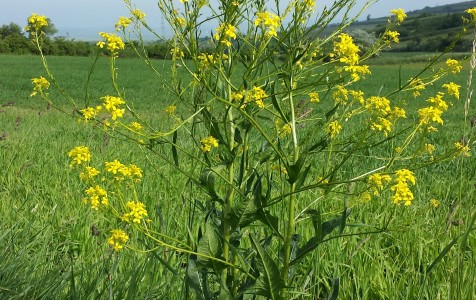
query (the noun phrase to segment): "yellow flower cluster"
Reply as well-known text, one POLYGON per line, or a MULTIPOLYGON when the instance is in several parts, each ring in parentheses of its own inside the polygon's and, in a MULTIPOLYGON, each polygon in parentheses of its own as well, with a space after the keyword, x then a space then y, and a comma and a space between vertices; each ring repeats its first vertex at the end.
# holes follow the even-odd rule
POLYGON ((123 214, 124 215, 120 218, 126 222, 130 222, 138 224, 143 218, 148 216, 148 214, 145 208, 144 204, 138 201, 129 201, 126 203, 126 207, 128 210, 128 212, 123 214))
POLYGON ((425 83, 419 78, 411 78, 409 81, 409 89, 412 90, 413 90, 413 96, 416 97, 420 95, 420 91, 424 90, 425 88, 425 83))
POLYGON ((349 34, 341 33, 338 37, 339 41, 334 42, 334 53, 339 59, 339 61, 347 64, 353 66, 358 64, 360 59, 359 54, 360 50, 358 46, 354 44, 353 39, 349 34))
POLYGON ((429 202, 430 202, 430 206, 432 206, 434 208, 438 208, 440 204, 440 203, 441 202, 436 199, 432 198, 429 202))
POLYGON ((462 69, 462 65, 457 60, 453 59, 447 59, 446 62, 446 64, 449 70, 452 74, 456 74, 460 72, 462 69))
POLYGON ((351 75, 352 81, 356 82, 360 80, 362 75, 371 74, 370 70, 368 65, 363 65, 359 66, 355 65, 350 65, 345 67, 344 66, 344 71, 351 73, 351 75))
POLYGON ((134 17, 138 20, 143 20, 145 18, 146 14, 140 10, 138 9, 136 9, 131 12, 134 17))
POLYGON ((29 32, 33 33, 39 31, 43 28, 47 26, 48 26, 48 21, 46 17, 33 13, 27 20, 28 24, 25 28, 26 31, 29 32))
POLYGON ((99 34, 103 39, 103 41, 99 41, 95 44, 99 47, 102 48, 106 47, 106 49, 110 52, 113 57, 117 56, 119 50, 123 50, 125 47, 125 45, 121 38, 115 34, 110 33, 100 32, 99 34))
POLYGON ((202 145, 201 148, 202 151, 206 153, 206 152, 210 152, 212 148, 213 147, 217 148, 218 146, 218 140, 213 137, 214 136, 210 136, 204 138, 200 141, 202 145))
POLYGON ((100 98, 103 100, 103 104, 105 108, 111 115, 112 120, 116 120, 118 117, 122 117, 125 112, 125 109, 119 107, 122 105, 126 103, 119 97, 111 96, 105 96, 100 98))
POLYGON ((138 181, 142 176, 142 172, 140 168, 133 164, 126 166, 116 159, 114 161, 110 162, 105 162, 106 171, 114 175, 114 180, 119 181, 129 178, 138 181))
POLYGON ((102 188, 98 185, 89 188, 86 190, 86 194, 90 197, 86 197, 82 200, 84 204, 90 203, 92 209, 98 210, 100 206, 100 205, 105 206, 109 205, 108 204, 107 191, 102 188))
POLYGON ((47 79, 42 76, 41 76, 37 78, 32 78, 32 84, 34 85, 33 90, 33 92, 29 95, 32 97, 36 95, 39 93, 41 94, 43 90, 45 90, 49 89, 50 85, 50 84, 47 79))
POLYGON ((337 89, 333 92, 332 96, 336 104, 344 104, 348 101, 349 97, 349 91, 341 84, 340 84, 335 87, 337 89))
POLYGON ((229 48, 232 44, 230 40, 232 39, 236 39, 237 35, 235 34, 236 29, 232 24, 224 23, 220 24, 218 28, 216 28, 216 32, 214 35, 214 39, 224 44, 229 48))
POLYGON ((249 91, 248 97, 250 98, 250 102, 254 102, 259 108, 264 108, 265 106, 264 101, 262 101, 268 97, 268 96, 264 90, 260 87, 254 86, 251 91, 249 91))
POLYGON ((382 191, 385 187, 391 180, 391 176, 386 174, 376 173, 371 175, 370 175, 368 179, 368 184, 370 185, 374 195, 378 196, 380 191, 382 191))
POLYGON ((176 106, 174 105, 170 105, 166 107, 165 108, 164 112, 170 115, 173 115, 174 114, 176 110, 176 106))
POLYGON ((95 108, 93 107, 87 107, 83 109, 80 110, 80 112, 85 120, 90 120, 95 118, 99 113, 102 109, 102 106, 96 106, 95 108))
POLYGON ((93 179, 95 177, 101 173, 96 169, 96 168, 88 166, 86 166, 86 167, 80 174, 80 179, 83 181, 89 181, 93 179))
POLYGON ((398 24, 402 23, 405 19, 407 16, 404 11, 404 10, 400 8, 401 9, 394 9, 390 11, 394 16, 398 24))
POLYGON ((443 84, 442 87, 446 89, 448 94, 448 95, 453 96, 457 99, 461 98, 460 97, 460 93, 459 90, 461 86, 457 84, 453 83, 455 82, 451 82, 447 84, 443 84))
POLYGON ((390 188, 394 193, 392 199, 395 204, 400 205, 402 201, 406 206, 411 204, 414 198, 414 196, 409 187, 410 182, 413 186, 416 183, 415 178, 412 172, 407 169, 400 169, 402 170, 397 170, 395 176, 394 180, 395 184, 390 188))
POLYGON ((128 127, 132 130, 135 131, 139 131, 143 129, 143 126, 138 122, 134 121, 130 123, 128 127))
POLYGON ((426 143, 425 146, 425 151, 429 153, 431 156, 435 150, 435 146, 432 144, 430 144, 426 143))
POLYGON ((311 103, 318 103, 320 102, 319 95, 317 92, 312 92, 308 94, 311 103))
POLYGON ((469 146, 464 144, 460 142, 456 142, 454 145, 458 155, 460 155, 464 157, 469 157, 471 156, 470 151, 471 150, 469 146))
POLYGON ((72 158, 70 165, 72 167, 78 166, 91 160, 91 155, 88 147, 84 146, 77 146, 71 150, 67 153, 68 157, 72 158))
POLYGON ((337 120, 335 121, 333 121, 327 124, 326 128, 326 132, 330 135, 331 138, 333 138, 341 131, 342 127, 337 120))
POLYGON ((128 27, 132 20, 131 18, 126 18, 128 17, 121 16, 115 25, 115 27, 116 31, 120 31, 126 29, 124 28, 128 27))
POLYGON ((444 93, 439 92, 435 97, 431 97, 426 101, 432 105, 418 110, 419 120, 419 125, 428 125, 433 122, 436 123, 443 124, 443 120, 441 117, 444 111, 448 110, 448 105, 442 98, 444 93))
POLYGON ((476 22, 476 6, 475 8, 471 8, 466 10, 465 12, 466 12, 471 15, 472 21, 475 22, 476 22))
POLYGON ((370 113, 371 117, 371 124, 370 128, 375 131, 382 131, 386 137, 392 129, 393 124, 397 119, 406 117, 406 113, 404 109, 397 107, 392 108, 390 104, 390 100, 384 97, 372 96, 365 100, 364 105, 365 109, 370 113))
POLYGON ((384 37, 386 41, 390 42, 399 43, 399 36, 400 34, 396 31, 387 31, 384 33, 384 37))
POLYGON ((111 235, 107 241, 108 245, 110 245, 116 252, 120 251, 127 242, 129 238, 126 233, 122 230, 119 230, 115 229, 117 230, 112 230, 111 235))
POLYGON ((277 131, 279 137, 283 137, 291 133, 292 131, 291 125, 287 123, 283 122, 283 120, 278 118, 275 122, 276 131, 277 131))
POLYGON ((273 14, 266 11, 265 12, 261 12, 257 13, 257 17, 255 21, 254 22, 255 26, 260 26, 258 25, 263 24, 266 29, 267 27, 267 30, 266 35, 270 37, 277 37, 277 33, 276 28, 280 26, 280 21, 281 21, 280 17, 274 14, 273 14))
MULTIPOLYGON (((201 53, 197 58, 201 68, 206 69, 217 63, 218 61, 219 56, 211 54, 209 54, 201 53)), ((228 55, 224 54, 222 54, 222 60, 224 60, 228 59, 228 55)))
POLYGON ((179 58, 183 58, 185 55, 183 51, 179 48, 177 47, 175 47, 171 49, 170 52, 171 53, 173 58, 177 59, 179 58))

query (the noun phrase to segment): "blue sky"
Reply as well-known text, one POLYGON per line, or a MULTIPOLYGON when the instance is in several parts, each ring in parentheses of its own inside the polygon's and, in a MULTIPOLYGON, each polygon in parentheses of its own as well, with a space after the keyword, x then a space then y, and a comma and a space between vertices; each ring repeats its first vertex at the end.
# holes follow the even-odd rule
MULTIPOLYGON (((0 14, 0 25, 7 24, 13 22, 22 26, 26 26, 26 19, 32 12, 49 17, 56 26, 60 35, 78 39, 96 39, 98 31, 113 31, 115 23, 120 15, 129 15, 121 0, 6 0, 2 0, 3 4, 0 14)), ((395 8, 402 8, 406 11, 420 9, 426 6, 439 6, 452 3, 465 2, 462 0, 381 0, 370 8, 363 14, 363 20, 369 14, 373 17, 379 17, 388 15, 389 10, 395 8)), ((157 1, 149 0, 137 0, 132 2, 139 8, 147 13, 147 20, 153 27, 160 31, 167 31, 167 26, 161 18, 157 6, 157 1)), ((335 0, 316 0, 316 11, 325 5, 329 5, 335 0)), ((367 1, 361 0, 357 0, 357 6, 362 5, 367 1)), ((180 6, 178 0, 174 0, 180 6)), ((284 0, 283 3, 288 2, 284 0)))

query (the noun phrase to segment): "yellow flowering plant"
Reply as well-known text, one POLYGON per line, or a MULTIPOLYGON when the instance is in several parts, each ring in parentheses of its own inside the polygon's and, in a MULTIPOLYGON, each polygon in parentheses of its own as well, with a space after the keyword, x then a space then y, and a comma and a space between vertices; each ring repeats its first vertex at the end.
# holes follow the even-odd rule
MULTIPOLYGON (((177 264, 187 263, 173 271, 184 275, 186 285, 201 299, 235 299, 251 294, 273 299, 289 299, 303 274, 302 263, 309 259, 314 250, 328 240, 343 236, 352 207, 378 197, 390 207, 406 207, 416 201, 414 194, 419 169, 458 156, 470 156, 470 143, 450 145, 449 150, 435 152, 428 142, 430 134, 444 124, 445 112, 458 104, 460 86, 450 81, 444 83, 436 94, 420 101, 418 111, 409 111, 405 98, 421 98, 420 91, 444 78, 461 71, 462 63, 453 59, 446 60, 441 68, 434 67, 443 59, 438 54, 422 72, 410 78, 401 78, 397 89, 382 95, 378 90, 365 93, 359 89, 359 81, 372 80, 372 67, 364 63, 368 58, 399 41, 398 27, 407 16, 402 9, 392 10, 386 30, 369 50, 364 52, 344 29, 358 17, 346 18, 326 37, 316 34, 330 25, 340 13, 350 14, 355 2, 350 0, 336 1, 313 21, 311 17, 321 4, 313 1, 289 1, 284 9, 257 1, 223 1, 218 8, 208 1, 158 1, 158 7, 174 32, 173 39, 166 39, 147 24, 144 13, 125 0, 130 16, 120 18, 115 27, 118 34, 100 33, 101 40, 97 44, 109 57, 113 92, 96 100, 88 99, 81 105, 65 92, 64 96, 73 104, 78 117, 106 131, 110 136, 120 138, 149 151, 152 162, 168 165, 187 183, 177 187, 188 206, 187 235, 156 230, 154 215, 148 211, 136 187, 143 177, 142 170, 133 164, 124 164, 116 159, 105 163, 102 167, 90 165, 91 155, 86 147, 80 146, 68 152, 72 167, 79 169, 81 179, 86 186, 84 202, 96 211, 108 217, 116 226, 106 243, 116 252, 125 248, 147 252, 163 248, 177 253, 177 264), (170 96, 172 105, 160 107, 158 116, 174 121, 159 128, 128 106, 135 96, 124 93, 116 79, 121 75, 116 64, 127 44, 144 61, 170 96), (149 30, 172 47, 170 73, 162 73, 148 57, 143 46, 131 40, 127 27, 141 40, 141 29, 149 30), (201 30, 215 23, 209 43, 212 50, 205 52, 199 39, 201 30), (346 200, 334 202, 337 194, 356 200, 353 206, 346 200), (139 245, 129 238, 133 233, 148 241, 139 245), (310 225, 315 229, 312 236, 303 237, 304 227, 310 225), (361 160, 366 160, 366 168, 354 168, 361 160), (211 17, 202 20, 204 9, 211 11, 211 17), (327 214, 321 214, 327 203, 333 207, 327 214)), ((51 103, 55 102, 46 91, 49 87, 48 80, 61 90, 47 66, 38 33, 33 38, 47 69, 48 79, 35 78, 33 92, 51 103)), ((32 21, 31 30, 41 31, 40 23, 32 21)), ((362 234, 366 231, 352 231, 349 235, 362 234)), ((376 1, 367 1, 365 8, 376 1)))

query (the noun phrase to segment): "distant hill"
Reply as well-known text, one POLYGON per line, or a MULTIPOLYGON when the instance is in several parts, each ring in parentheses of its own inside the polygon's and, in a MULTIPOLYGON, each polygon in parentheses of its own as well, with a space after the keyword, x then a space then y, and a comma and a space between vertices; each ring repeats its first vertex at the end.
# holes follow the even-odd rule
MULTIPOLYGON (((400 43, 392 46, 391 51, 424 51, 426 52, 441 51, 452 42, 454 38, 462 29, 463 24, 462 17, 467 9, 475 6, 476 1, 466 1, 461 3, 450 4, 434 7, 426 7, 422 9, 406 12, 408 17, 397 30, 400 34, 400 43)), ((355 22, 345 30, 351 33, 364 31, 372 37, 377 37, 384 32, 388 17, 384 17, 355 22)), ((454 51, 470 52, 472 39, 472 32, 467 32, 456 45, 454 51)), ((321 33, 325 35, 336 29, 334 25, 321 33)))

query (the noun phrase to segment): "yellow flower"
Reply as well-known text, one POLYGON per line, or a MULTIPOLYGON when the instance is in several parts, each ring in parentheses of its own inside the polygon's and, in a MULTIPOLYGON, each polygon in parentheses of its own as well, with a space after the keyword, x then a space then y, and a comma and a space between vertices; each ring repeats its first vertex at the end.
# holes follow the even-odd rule
POLYGON ((103 100, 105 109, 111 114, 111 119, 115 121, 118 117, 122 117, 125 112, 125 109, 119 108, 119 106, 125 104, 124 99, 123 101, 120 97, 110 96, 105 96, 103 97, 99 98, 103 100))
POLYGON ((433 107, 426 107, 418 110, 419 120, 420 118, 419 123, 421 125, 427 125, 431 122, 435 122, 443 125, 443 121, 441 117, 443 111, 437 108, 433 107))
POLYGON ((204 152, 210 152, 212 147, 218 148, 218 140, 213 137, 214 136, 210 136, 205 138, 204 138, 200 141, 202 145, 200 149, 204 152))
POLYGON ((359 198, 362 203, 366 203, 372 200, 370 199, 372 198, 370 193, 368 192, 364 192, 360 194, 359 198))
POLYGON ((461 65, 457 60, 453 59, 447 59, 446 62, 446 64, 449 70, 452 74, 456 74, 460 72, 462 70, 462 66, 461 65))
POLYGON ((377 117, 371 125, 370 128, 375 131, 383 131, 384 135, 387 136, 388 134, 392 129, 392 122, 385 118, 381 117, 377 117))
POLYGON ((84 198, 83 201, 84 204, 90 203, 92 209, 98 210, 100 206, 100 205, 107 206, 108 204, 107 192, 102 188, 98 185, 89 188, 86 190, 86 194, 90 197, 88 198, 84 198))
POLYGON ((451 83, 441 85, 443 88, 447 89, 447 93, 452 96, 453 96, 457 99, 459 99, 460 95, 459 90, 461 86, 457 84, 453 83, 455 82, 449 82, 451 83))
POLYGON ((184 57, 184 53, 180 48, 176 47, 170 50, 170 52, 174 58, 182 58, 184 57))
POLYGON ((399 43, 399 36, 400 34, 396 31, 387 31, 386 33, 385 31, 384 38, 390 42, 399 43))
POLYGON ((143 129, 143 127, 140 123, 133 121, 135 122, 131 122, 129 126, 129 128, 133 130, 134 131, 139 131, 143 129))
POLYGON ((331 138, 333 138, 341 131, 342 127, 337 120, 329 123, 326 128, 327 133, 329 134, 331 138))
POLYGON ((440 204, 440 203, 441 202, 436 199, 432 198, 431 200, 430 198, 430 202, 429 200, 431 206, 434 208, 438 208, 440 204))
POLYGON ((138 9, 136 9, 131 12, 134 17, 139 20, 143 20, 145 18, 146 14, 140 10, 138 9))
POLYGON ((48 26, 48 21, 46 17, 45 16, 41 16, 37 14, 33 13, 27 20, 28 24, 25 28, 26 31, 34 33, 33 32, 39 31, 45 27, 48 26))
POLYGON ((144 203, 132 201, 128 201, 126 204, 126 207, 128 211, 126 214, 125 212, 121 218, 121 219, 127 222, 137 223, 138 225, 143 218, 148 216, 144 203))
POLYGON ((116 31, 124 30, 131 22, 132 21, 131 18, 127 18, 123 16, 121 16, 115 25, 116 31))
POLYGON ((320 102, 319 95, 317 92, 312 92, 308 95, 310 98, 310 102, 313 103, 318 103, 320 102))
POLYGON ((45 90, 49 89, 50 85, 50 84, 47 79, 42 76, 41 76, 37 78, 32 78, 32 84, 34 85, 33 90, 33 92, 29 95, 32 97, 39 93, 41 94, 43 90, 45 90))
POLYGON ((394 193, 392 199, 395 204, 400 205, 402 201, 406 206, 410 205, 414 198, 414 196, 409 187, 409 183, 415 185, 416 182, 413 173, 407 169, 396 170, 395 179, 395 184, 390 188, 394 193))
POLYGON ((90 161, 91 157, 88 147, 82 146, 77 146, 71 150, 67 153, 68 157, 72 158, 71 164, 70 165, 71 167, 78 166, 82 164, 90 161))
POLYGON ((84 171, 80 173, 80 179, 83 181, 88 181, 92 179, 96 176, 100 174, 100 173, 97 169, 93 167, 87 166, 84 170, 84 171))
POLYGON ((276 129, 279 136, 279 137, 283 137, 291 133, 292 131, 291 125, 283 122, 284 121, 280 119, 276 119, 275 124, 276 129))
POLYGON ((382 191, 387 184, 391 181, 391 179, 390 175, 378 173, 377 173, 370 175, 368 179, 368 184, 371 184, 374 195, 379 195, 379 191, 382 191))
POLYGON ((103 39, 103 41, 100 41, 95 44, 99 47, 102 48, 106 47, 106 49, 110 52, 113 57, 117 56, 119 50, 123 50, 125 47, 125 45, 121 38, 115 34, 110 33, 100 32, 99 34, 103 39))
POLYGON ((80 110, 80 112, 85 120, 90 120, 95 118, 102 109, 102 106, 96 106, 96 108, 91 107, 87 107, 83 109, 80 110))
POLYGON ((429 143, 425 144, 425 151, 429 153, 431 156, 435 150, 435 146, 432 144, 427 144, 429 143))
POLYGON ((248 97, 249 97, 251 102, 255 102, 258 107, 260 108, 264 108, 265 106, 264 101, 262 101, 268 97, 268 96, 264 90, 260 87, 254 86, 250 92, 249 93, 248 97))
POLYGON ((341 84, 336 86, 336 90, 333 92, 332 96, 334 99, 335 103, 339 103, 344 104, 347 102, 349 93, 347 89, 341 84))
POLYGON ((424 90, 425 88, 425 83, 419 78, 413 78, 408 81, 410 82, 409 85, 410 89, 413 90, 413 96, 416 97, 420 95, 420 91, 424 90))
POLYGON ((371 74, 370 70, 368 65, 356 66, 358 65, 351 65, 344 67, 344 69, 347 72, 351 73, 351 75, 352 81, 356 82, 360 80, 362 78, 359 76, 367 74, 371 74))
POLYGON ((184 27, 186 24, 186 23, 185 19, 181 17, 177 17, 176 20, 177 25, 180 27, 184 27))
POLYGON ((458 155, 460 155, 464 157, 469 157, 471 156, 470 151, 471 150, 468 145, 464 145, 464 144, 460 142, 456 142, 454 145, 458 155))
POLYGON ((443 99, 443 94, 441 93, 437 93, 437 95, 433 97, 428 98, 427 101, 428 103, 432 104, 432 106, 442 111, 446 111, 448 109, 448 105, 443 99))
POLYGON ((339 61, 347 64, 352 66, 358 64, 360 58, 359 55, 360 50, 358 46, 354 44, 353 39, 349 34, 342 33, 337 37, 341 40, 334 42, 334 53, 339 59, 339 61))
POLYGON ((236 29, 232 24, 225 23, 221 24, 220 24, 218 28, 216 28, 216 32, 214 35, 214 39, 224 44, 228 47, 232 46, 231 45, 230 39, 236 39, 237 35, 235 34, 236 29))
POLYGON ((135 180, 139 180, 143 177, 142 172, 142 171, 139 167, 134 164, 130 164, 128 167, 129 171, 131 177, 135 178, 135 180))
POLYGON ((476 6, 475 8, 471 8, 466 10, 465 12, 466 12, 471 15, 472 21, 476 21, 476 6))
POLYGON ((407 16, 404 11, 404 10, 400 8, 401 9, 394 9, 390 11, 395 17, 395 19, 397 22, 399 24, 404 21, 407 16))
POLYGON ((255 21, 254 22, 255 26, 260 26, 258 25, 263 24, 265 28, 269 29, 266 33, 266 35, 270 36, 277 37, 277 35, 276 28, 279 27, 281 21, 280 17, 274 14, 268 13, 270 12, 264 11, 266 12, 261 12, 257 13, 257 17, 255 21))
POLYGON ((176 106, 175 105, 172 105, 165 107, 165 113, 170 114, 168 115, 172 115, 174 114, 176 110, 176 106))
POLYGON ((116 252, 120 251, 127 242, 129 238, 126 233, 122 230, 112 230, 111 232, 112 234, 107 241, 108 245, 110 245, 116 252))

